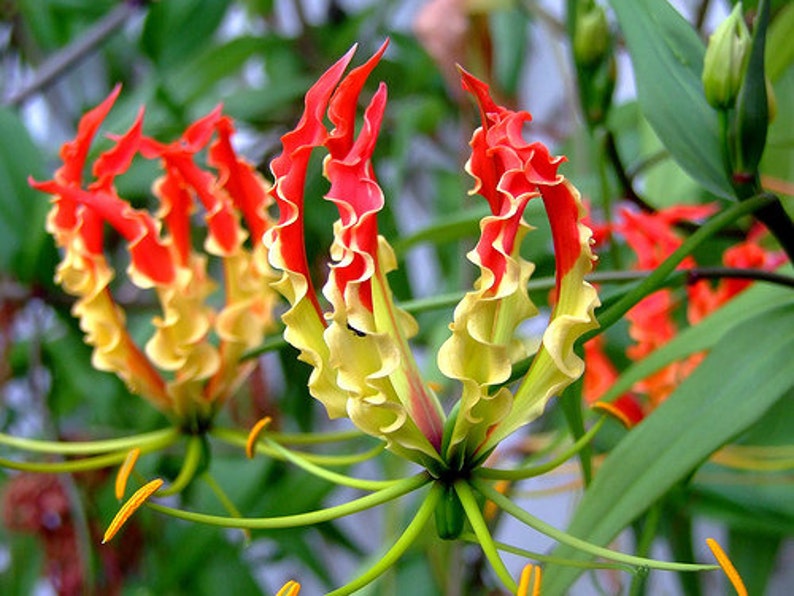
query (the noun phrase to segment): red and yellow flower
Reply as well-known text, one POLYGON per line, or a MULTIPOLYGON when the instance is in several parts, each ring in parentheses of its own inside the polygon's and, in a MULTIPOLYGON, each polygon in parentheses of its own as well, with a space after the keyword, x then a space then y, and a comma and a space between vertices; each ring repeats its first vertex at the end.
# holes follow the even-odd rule
POLYGON ((117 374, 136 393, 185 425, 204 425, 250 371, 252 363, 241 363, 242 353, 262 343, 265 332, 273 326, 272 309, 277 296, 269 286, 272 276, 260 238, 270 224, 266 211, 269 200, 267 183, 232 149, 233 124, 218 108, 191 125, 177 141, 165 145, 143 135, 143 110, 126 133, 112 138, 112 147, 101 153, 92 165, 93 181, 82 180, 92 142, 117 97, 119 88, 81 119, 76 138, 62 147, 63 164, 49 181, 31 183, 53 197, 46 227, 64 253, 55 280, 77 299, 72 309, 93 348, 93 366, 117 374), (105 249, 105 224, 121 235, 129 251, 128 280, 141 290, 154 289, 161 313, 152 319, 154 332, 142 348, 136 343, 127 327, 125 313, 114 298, 110 287, 115 273, 105 249), (116 182, 137 157, 159 160, 165 173, 152 186, 160 207, 155 213, 135 208, 117 193, 116 182), (193 245, 196 203, 203 205, 206 228, 203 252, 193 245), (220 282, 212 278, 209 265, 212 260, 220 261, 223 276, 220 282), (222 290, 222 307, 212 307, 207 300, 222 290), (209 168, 198 163, 204 150, 209 168))
POLYGON ((468 258, 480 268, 480 277, 456 309, 450 337, 437 355, 441 372, 463 384, 456 414, 447 419, 432 389, 423 381, 407 340, 418 331, 415 319, 395 305, 386 276, 397 264, 388 242, 378 233, 377 214, 385 202, 371 160, 386 103, 386 88, 382 83, 366 108, 359 132, 355 130, 356 106, 364 84, 385 50, 385 45, 368 61, 342 78, 353 51, 332 66, 307 93, 304 115, 295 129, 283 137, 283 152, 271 163, 275 182, 271 192, 280 210, 279 222, 265 234, 271 265, 283 273, 274 285, 292 305, 284 315, 285 338, 300 350, 302 359, 314 367, 308 390, 324 404, 331 417, 348 416, 359 428, 386 441, 391 449, 425 465, 447 464, 470 465, 481 460, 502 438, 540 415, 549 399, 582 374, 584 364, 573 352, 574 340, 596 325, 592 311, 598 303, 596 292, 584 279, 594 260, 590 247, 590 230, 582 224, 583 208, 577 191, 557 170, 564 158, 552 156, 544 145, 524 141, 521 127, 532 118, 528 113, 511 111, 494 103, 485 84, 464 71, 463 84, 479 104, 482 125, 474 134, 467 170, 475 179, 475 191, 488 201, 492 214, 482 220, 480 239, 468 258), (520 244, 529 228, 522 218, 527 202, 538 196, 543 200, 552 228, 557 265, 557 303, 531 368, 515 394, 504 387, 514 361, 527 356, 516 336, 517 325, 537 312, 525 290, 534 266, 519 255, 520 244), (331 186, 325 198, 339 209, 330 253, 331 265, 323 290, 331 310, 324 312, 312 283, 304 242, 305 182, 311 151, 325 148, 324 173, 331 186), (326 113, 333 128, 329 131, 323 120, 326 113))

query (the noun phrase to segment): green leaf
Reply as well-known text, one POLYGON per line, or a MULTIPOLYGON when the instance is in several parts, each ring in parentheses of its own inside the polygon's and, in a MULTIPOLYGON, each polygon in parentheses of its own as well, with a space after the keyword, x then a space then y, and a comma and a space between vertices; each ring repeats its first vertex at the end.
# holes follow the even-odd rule
MULTIPOLYGON (((784 394, 794 386, 794 369, 791 365, 791 355, 794 351, 794 306, 785 304, 745 320, 717 345, 697 370, 650 416, 627 435, 607 458, 580 503, 568 529, 569 533, 598 545, 605 545, 648 507, 693 471, 716 450, 758 420, 784 394)), ((553 566, 545 575, 544 595, 563 594, 581 573, 577 568, 553 566)), ((556 556, 581 560, 588 556, 565 545, 554 550, 556 556)))
POLYGON ((610 0, 626 40, 633 64, 639 100, 643 113, 664 145, 683 169, 710 192, 728 198, 733 197, 731 185, 723 166, 719 124, 716 112, 706 102, 700 79, 705 49, 697 34, 685 19, 665 0, 610 0))
POLYGON ((43 227, 48 204, 44 196, 31 188, 26 180, 30 175, 40 176, 44 169, 42 158, 16 114, 8 109, 0 109, 0 162, 0 247, 0 271, 11 271, 24 282, 33 278, 33 269, 41 252, 44 248, 47 235, 43 227))
POLYGON ((765 54, 765 68, 770 81, 775 82, 788 68, 794 61, 794 43, 790 42, 794 34, 794 4, 788 4, 780 10, 770 25, 767 37, 767 46, 765 54))

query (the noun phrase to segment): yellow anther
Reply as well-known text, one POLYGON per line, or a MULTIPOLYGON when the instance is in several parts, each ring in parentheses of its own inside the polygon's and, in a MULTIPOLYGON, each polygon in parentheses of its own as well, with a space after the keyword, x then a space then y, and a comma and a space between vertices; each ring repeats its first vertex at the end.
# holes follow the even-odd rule
POLYGON ((128 480, 141 452, 139 448, 134 448, 129 451, 124 461, 120 467, 117 474, 115 484, 115 494, 117 499, 121 500, 124 496, 128 480))
POLYGON ((719 544, 713 538, 706 538, 707 545, 714 555, 718 563, 728 578, 737 593, 738 596, 747 596, 748 592, 738 572, 731 561, 728 556, 719 544))
MULTIPOLYGON (((498 508, 496 504, 488 500, 484 504, 483 514, 486 520, 490 521, 493 520, 498 512, 498 508)), ((498 491, 501 494, 506 494, 510 487, 511 482, 507 480, 499 480, 494 485, 494 489, 498 491)))
POLYGON ((541 587, 542 577, 542 570, 540 566, 531 564, 526 564, 522 571, 516 596, 539 596, 541 587))
POLYGON ((163 479, 154 479, 137 490, 130 498, 120 509, 108 527, 103 538, 102 545, 112 539, 122 526, 143 503, 163 485, 163 479))
POLYGON ((249 459, 253 458, 255 454, 255 445, 259 435, 270 423, 272 419, 269 416, 265 416, 258 421, 252 428, 248 436, 246 443, 246 454, 249 459))
POLYGON ((592 409, 608 414, 620 422, 627 429, 634 428, 635 424, 621 409, 611 402, 598 401, 592 404, 592 409))
POLYGON ((276 596, 298 596, 301 588, 301 584, 293 580, 290 580, 280 589, 276 596))

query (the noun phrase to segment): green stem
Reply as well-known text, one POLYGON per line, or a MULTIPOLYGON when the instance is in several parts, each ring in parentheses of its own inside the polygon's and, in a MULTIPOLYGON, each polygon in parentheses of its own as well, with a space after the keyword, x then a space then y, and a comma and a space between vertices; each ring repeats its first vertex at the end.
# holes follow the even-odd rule
POLYGON ((719 569, 717 565, 709 565, 693 564, 659 561, 652 559, 625 554, 592 544, 559 530, 527 512, 484 482, 476 479, 471 482, 476 489, 506 512, 518 520, 557 541, 592 555, 635 566, 671 571, 701 571, 719 569))
POLYGON ((186 453, 179 473, 169 487, 158 491, 158 496, 164 497, 180 493, 188 486, 195 476, 203 457, 203 436, 195 435, 189 437, 186 453))
POLYGON ((83 459, 53 462, 23 462, 0 458, 0 468, 12 469, 21 471, 41 473, 72 473, 109 467, 122 462, 127 457, 127 452, 117 452, 83 459))
POLYGON ((405 552, 420 536, 424 530, 434 511, 441 495, 442 488, 440 484, 434 483, 414 517, 405 530, 382 557, 370 568, 364 573, 353 581, 329 593, 328 596, 346 596, 369 584, 395 564, 405 552))
POLYGON ((180 433, 177 428, 169 428, 132 436, 97 441, 79 442, 67 442, 40 440, 17 437, 0 433, 0 444, 30 452, 66 455, 87 455, 119 451, 128 451, 133 448, 138 447, 149 451, 169 446, 175 442, 180 433))
MULTIPOLYGON (((646 556, 649 552, 658 532, 662 509, 661 504, 657 501, 649 510, 645 518, 637 544, 636 551, 639 556, 646 556)), ((647 574, 636 574, 632 581, 629 592, 629 596, 641 596, 644 592, 647 578, 647 574)))
MULTIPOLYGON (((318 454, 292 451, 290 452, 314 464, 328 466, 347 466, 357 464, 370 459, 381 453, 385 447, 385 443, 380 443, 366 452, 351 454, 318 454)), ((240 447, 245 447, 247 443, 247 435, 236 430, 219 428, 210 430, 210 435, 229 444, 240 447)), ((280 452, 267 445, 261 438, 256 444, 256 452, 264 454, 272 458, 282 460, 287 459, 280 452)), ((266 438, 281 443, 277 438, 284 435, 266 433, 266 438)), ((307 440, 306 444, 311 444, 307 440)))
POLYGON ((602 427, 606 420, 606 416, 602 416, 588 431, 567 449, 556 457, 546 463, 526 468, 512 469, 480 468, 475 472, 476 476, 482 478, 514 481, 527 479, 541 475, 555 469, 573 457, 586 445, 592 440, 602 427))
POLYGON ((318 477, 338 485, 362 490, 375 491, 394 485, 399 480, 370 480, 357 478, 337 473, 318 466, 300 455, 285 448, 274 441, 265 438, 265 443, 285 459, 308 472, 318 477))
POLYGON ((714 216, 688 238, 655 270, 639 284, 604 312, 598 314, 599 328, 587 333, 580 338, 579 343, 583 343, 604 331, 618 321, 634 306, 661 286, 669 275, 673 273, 676 267, 701 244, 719 230, 737 219, 773 202, 775 197, 763 194, 733 205, 714 216))
MULTIPOLYGON (((235 518, 241 518, 243 517, 241 513, 223 489, 210 473, 206 471, 201 475, 201 479, 206 483, 229 514, 235 518)), ((251 539, 250 533, 246 528, 242 530, 247 546, 251 539)))
MULTIPOLYGON (((549 555, 542 554, 498 541, 493 541, 499 550, 513 554, 523 558, 543 563, 561 565, 586 569, 616 569, 631 573, 636 572, 634 567, 619 563, 598 562, 588 561, 582 561, 549 555)), ((460 539, 467 542, 480 544, 475 534, 471 533, 462 533, 460 539)))
MULTIPOLYGON (((360 430, 346 430, 323 433, 322 432, 314 433, 279 433, 267 431, 267 436, 280 443, 286 445, 313 445, 337 442, 342 442, 360 438, 364 436, 360 430)), ((219 427, 215 427, 210 430, 210 435, 235 445, 241 446, 245 446, 247 441, 248 433, 239 430, 219 427)))
POLYGON ((479 544, 490 563, 494 571, 507 589, 514 594, 517 590, 517 586, 502 560, 474 495, 467 481, 460 480, 454 483, 454 487, 479 544))
POLYGON ((425 471, 412 477, 399 481, 390 487, 343 504, 319 510, 306 513, 267 518, 248 518, 240 519, 233 517, 205 514, 181 510, 157 504, 147 502, 146 506, 169 516, 193 522, 223 527, 259 530, 284 529, 318 524, 363 511, 382 504, 414 491, 430 482, 431 478, 425 471))

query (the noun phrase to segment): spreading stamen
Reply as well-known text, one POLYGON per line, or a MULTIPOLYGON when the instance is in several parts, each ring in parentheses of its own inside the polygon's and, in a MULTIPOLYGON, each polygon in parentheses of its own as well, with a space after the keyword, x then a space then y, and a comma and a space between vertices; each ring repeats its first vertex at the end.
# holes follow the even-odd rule
POLYGON ((719 544, 713 538, 706 538, 707 545, 714 555, 718 563, 726 575, 739 596, 747 596, 748 594, 746 587, 735 567, 728 556, 719 544))
POLYGON ((117 474, 115 484, 115 497, 120 500, 123 498, 128 480, 140 455, 141 451, 139 448, 134 448, 129 451, 117 474))
POLYGON ((541 587, 542 577, 542 570, 540 566, 531 564, 527 564, 523 569, 521 575, 518 588, 516 592, 516 596, 539 596, 541 587))
POLYGON ((137 490, 131 497, 120 509, 108 527, 103 537, 102 544, 106 543, 113 538, 124 524, 140 507, 151 496, 162 486, 164 481, 161 479, 154 479, 137 490))
POLYGON ((254 458, 256 442, 261 433, 272 421, 271 417, 265 416, 258 421, 252 428, 248 436, 246 443, 246 454, 249 459, 254 458))

